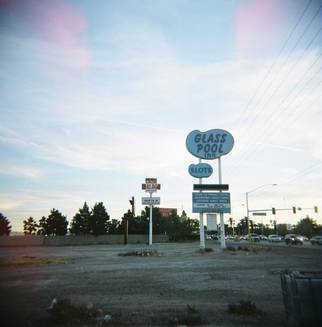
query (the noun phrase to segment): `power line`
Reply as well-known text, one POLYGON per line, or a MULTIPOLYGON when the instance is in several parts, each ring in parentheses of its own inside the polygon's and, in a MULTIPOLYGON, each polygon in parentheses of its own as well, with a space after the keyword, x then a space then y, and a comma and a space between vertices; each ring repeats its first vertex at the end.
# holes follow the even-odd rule
MULTIPOLYGON (((246 112, 250 105, 256 97, 258 92, 262 87, 275 67, 276 63, 277 64, 278 60, 282 54, 288 43, 289 42, 298 26, 305 15, 309 7, 313 0, 309 0, 306 5, 304 9, 298 19, 295 25, 294 25, 287 38, 283 44, 279 52, 277 57, 271 65, 263 79, 259 84, 255 91, 253 95, 248 102, 246 106, 240 115, 240 118, 242 118, 246 112)), ((238 124, 240 120, 236 122, 238 124)))
MULTIPOLYGON (((266 102, 262 106, 260 112, 255 115, 250 123, 253 127, 260 114, 263 110, 273 98, 276 94, 281 88, 285 80, 291 73, 294 69, 298 63, 306 53, 306 52, 311 46, 317 37, 320 33, 322 29, 321 27, 315 34, 308 44, 302 53, 293 64, 289 69, 287 73, 282 80, 277 86, 274 91, 269 97, 266 102)), ((304 76, 308 73, 315 64, 320 56, 321 56, 321 52, 320 54, 305 72, 301 77, 300 82, 304 76)), ((289 92, 288 96, 284 97, 284 102, 293 91, 299 84, 298 82, 296 86, 289 92)), ((246 141, 245 143, 244 149, 247 145, 249 152, 249 148, 248 141, 246 141)), ((270 116, 270 122, 274 116, 274 114, 270 116)), ((263 126, 258 127, 261 131, 263 130, 263 126)), ((320 6, 317 12, 319 12, 322 7, 322 6, 320 6)), ((252 136, 249 136, 247 140, 252 139, 252 136)), ((243 156, 247 155, 247 151, 243 156)), ((313 17, 313 18, 316 17, 316 13, 313 17)), ((312 22, 312 18, 311 21, 309 22, 312 22)), ((302 35, 304 35, 303 32, 302 35)))
MULTIPOLYGON (((267 137, 272 135, 271 131, 273 130, 276 131, 272 134, 277 134, 277 130, 280 134, 282 129, 277 128, 278 125, 283 124, 283 132, 288 125, 288 120, 284 120, 280 118, 280 113, 286 111, 286 109, 290 107, 293 102, 296 101, 303 92, 309 85, 314 78, 322 71, 322 65, 309 80, 308 79, 301 89, 297 94, 297 95, 292 98, 293 101, 289 102, 285 107, 274 115, 270 116, 268 120, 265 125, 261 127, 261 130, 265 132, 259 136, 256 140, 262 143, 256 143, 254 147, 249 150, 246 150, 241 156, 238 161, 244 160, 247 157, 248 160, 252 158, 261 150, 263 146, 263 142, 267 137), (281 122, 278 124, 274 123, 274 121, 281 122)), ((301 110, 296 113, 295 120, 293 117, 293 124, 298 118, 303 110, 301 110)), ((231 168, 230 174, 234 174, 236 170, 236 165, 231 168)), ((317 98, 310 103, 313 104, 320 97, 320 93, 317 98)), ((303 74, 305 75, 309 71, 311 67, 303 74)), ((300 105, 295 108, 303 107, 300 105)), ((318 84, 319 85, 321 84, 321 80, 318 84)), ((290 96, 289 95, 283 99, 289 97, 290 96)))
POLYGON ((310 173, 318 168, 320 168, 321 165, 322 167, 322 163, 321 161, 319 162, 314 164, 306 168, 295 174, 295 175, 288 179, 284 182, 279 183, 279 185, 283 185, 288 184, 292 182, 293 182, 300 177, 302 177, 310 173))
MULTIPOLYGON (((293 100, 298 98, 294 96, 292 101, 287 105, 283 108, 270 115, 264 126, 260 127, 261 131, 264 131, 264 135, 263 132, 259 137, 260 139, 264 139, 267 134, 269 134, 272 129, 276 129, 276 125, 273 124, 274 120, 279 121, 282 123, 281 119, 279 119, 281 112, 286 111, 287 108, 291 106, 289 105, 295 101, 293 100)), ((281 102, 281 104, 285 103, 286 100, 290 98, 290 96, 303 79, 303 78, 311 69, 316 63, 321 56, 322 54, 321 52, 320 54, 316 59, 304 73, 302 76, 300 76, 299 80, 295 87, 294 86, 288 94, 288 95, 284 97, 284 98, 281 102)), ((297 94, 298 97, 303 91, 310 83, 321 71, 322 69, 322 65, 314 74, 310 79, 306 81, 306 82, 302 88, 297 94)), ((252 153, 254 153, 254 150, 252 150, 252 153)))
MULTIPOLYGON (((255 115, 251 121, 248 124, 253 125, 257 119, 261 114, 263 112, 263 108, 268 104, 281 87, 285 79, 293 70, 301 58, 305 55, 306 51, 313 43, 317 37, 320 33, 322 28, 320 28, 315 34, 314 36, 306 47, 302 54, 295 62, 291 67, 287 73, 288 74, 284 74, 284 78, 282 81, 275 89, 268 99, 261 108, 261 110, 257 110, 255 115)), ((313 16, 308 24, 305 28, 301 35, 298 39, 293 47, 286 57, 283 63, 282 67, 287 67, 286 63, 290 55, 297 47, 303 37, 317 16, 320 11, 322 7, 322 5, 321 5, 313 16)), ((273 78, 267 87, 264 91, 265 95, 269 89, 270 91, 270 89, 273 84, 274 80, 273 78)), ((255 107, 259 105, 258 104, 262 101, 259 101, 255 107)), ((282 75, 280 71, 278 75, 282 75)), ((245 128, 244 131, 246 130, 245 128)))

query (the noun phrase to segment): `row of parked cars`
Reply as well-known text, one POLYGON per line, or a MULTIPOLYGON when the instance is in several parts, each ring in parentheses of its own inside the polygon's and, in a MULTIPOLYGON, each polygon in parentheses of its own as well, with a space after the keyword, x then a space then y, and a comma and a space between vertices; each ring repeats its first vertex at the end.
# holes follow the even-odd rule
MULTIPOLYGON (((288 234, 284 236, 285 237, 276 234, 272 234, 267 236, 263 235, 260 235, 253 233, 250 234, 242 236, 236 238, 236 236, 226 236, 226 239, 237 240, 244 240, 256 242, 262 241, 275 242, 280 242, 285 241, 286 244, 293 245, 302 245, 305 241, 309 241, 313 245, 322 245, 322 236, 315 236, 310 239, 304 236, 296 234, 288 234)), ((219 240, 218 239, 218 235, 211 235, 211 239, 219 240)))

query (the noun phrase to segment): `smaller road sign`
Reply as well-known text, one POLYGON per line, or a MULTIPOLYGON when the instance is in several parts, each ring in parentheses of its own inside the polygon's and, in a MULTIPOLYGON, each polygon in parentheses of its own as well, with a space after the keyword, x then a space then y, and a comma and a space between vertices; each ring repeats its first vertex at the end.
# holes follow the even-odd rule
POLYGON ((160 205, 160 197, 142 197, 142 205, 160 205))
POLYGON ((146 184, 142 184, 142 190, 145 190, 147 192, 155 192, 161 188, 161 185, 157 183, 157 179, 155 178, 146 178, 145 183, 146 184))

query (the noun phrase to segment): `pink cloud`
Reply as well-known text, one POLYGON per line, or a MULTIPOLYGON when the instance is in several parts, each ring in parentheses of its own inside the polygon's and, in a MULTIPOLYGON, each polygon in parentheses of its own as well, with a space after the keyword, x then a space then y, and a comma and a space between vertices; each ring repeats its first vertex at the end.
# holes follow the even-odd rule
POLYGON ((48 38, 52 41, 68 45, 78 45, 84 41, 84 33, 87 25, 85 17, 79 8, 71 5, 68 5, 60 1, 45 1, 40 5, 37 11, 37 15, 43 29, 48 38))
POLYGON ((237 11, 235 21, 236 31, 235 29, 236 44, 237 52, 243 52, 253 47, 257 47, 259 43, 266 44, 271 40, 281 20, 281 14, 284 14, 281 6, 284 4, 279 0, 252 0, 248 1, 244 1, 237 11))
POLYGON ((66 66, 66 64, 72 68, 86 68, 89 63, 89 50, 86 44, 87 21, 81 7, 59 0, 12 0, 8 1, 4 0, 0 0, 0 9, 5 11, 6 24, 16 30, 24 32, 21 35, 26 35, 30 38, 40 39, 48 44, 48 49, 55 48, 60 48, 64 54, 61 59, 66 66))
POLYGON ((42 28, 42 32, 47 40, 61 45, 67 48, 70 48, 70 55, 66 58, 69 63, 77 68, 86 68, 89 63, 89 51, 86 45, 85 39, 85 35, 87 24, 86 18, 80 8, 69 4, 64 3, 61 1, 44 1, 38 8, 36 15, 42 28))

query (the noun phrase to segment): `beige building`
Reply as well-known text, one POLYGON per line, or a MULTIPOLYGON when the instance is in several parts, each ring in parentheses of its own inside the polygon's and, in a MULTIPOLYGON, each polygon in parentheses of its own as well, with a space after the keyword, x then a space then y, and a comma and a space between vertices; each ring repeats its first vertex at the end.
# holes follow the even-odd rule
POLYGON ((159 208, 160 212, 163 218, 164 217, 168 217, 172 215, 173 214, 177 215, 177 209, 175 208, 159 208))

